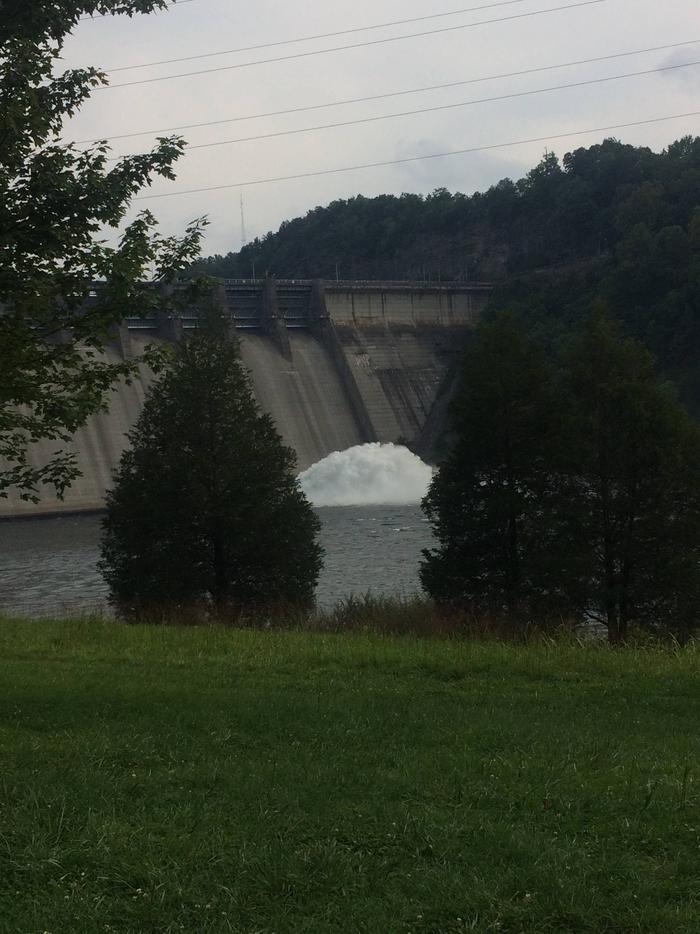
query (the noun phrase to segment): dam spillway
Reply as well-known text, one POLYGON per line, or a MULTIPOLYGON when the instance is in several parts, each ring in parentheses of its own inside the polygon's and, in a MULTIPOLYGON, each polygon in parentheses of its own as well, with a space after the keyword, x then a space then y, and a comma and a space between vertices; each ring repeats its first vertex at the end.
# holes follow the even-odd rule
MULTIPOLYGON (((442 428, 455 383, 460 355, 491 291, 488 283, 333 282, 267 279, 263 280, 219 280, 219 300, 234 324, 256 399, 263 410, 271 415, 285 443, 295 450, 300 472, 335 451, 374 441, 405 443, 429 460, 442 428)), ((93 415, 71 442, 83 474, 61 500, 45 491, 39 503, 22 502, 15 493, 0 502, 0 517, 33 516, 102 509, 115 467, 128 441, 126 435, 139 416, 151 376, 143 367, 129 385, 120 384, 111 394, 106 411, 93 415)), ((138 357, 149 343, 178 340, 197 325, 196 317, 185 314, 126 319, 117 330, 106 354, 112 360, 138 357)), ((59 445, 45 441, 31 449, 31 462, 38 464, 47 459, 59 445)))

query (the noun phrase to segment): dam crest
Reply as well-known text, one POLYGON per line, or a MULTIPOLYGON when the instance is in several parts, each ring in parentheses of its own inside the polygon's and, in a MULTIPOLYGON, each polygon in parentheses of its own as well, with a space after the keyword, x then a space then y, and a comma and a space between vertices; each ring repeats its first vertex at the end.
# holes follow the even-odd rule
MULTIPOLYGON (((240 339, 241 356, 260 407, 271 415, 285 443, 296 451, 299 471, 304 471, 332 453, 375 442, 406 444, 425 461, 432 462, 455 387, 460 356, 492 290, 487 283, 427 283, 362 281, 268 280, 219 280, 218 296, 240 339)), ((60 500, 47 491, 39 503, 22 502, 16 494, 0 501, 0 517, 43 515, 101 509, 115 468, 127 443, 126 433, 132 428, 141 410, 151 377, 144 367, 130 385, 121 384, 112 392, 107 411, 93 415, 71 443, 83 474, 60 500)), ((127 318, 116 329, 106 353, 111 360, 139 358, 148 344, 175 341, 197 326, 196 314, 183 313, 127 318)), ((56 442, 44 442, 31 448, 31 461, 38 465, 54 452, 56 442)))

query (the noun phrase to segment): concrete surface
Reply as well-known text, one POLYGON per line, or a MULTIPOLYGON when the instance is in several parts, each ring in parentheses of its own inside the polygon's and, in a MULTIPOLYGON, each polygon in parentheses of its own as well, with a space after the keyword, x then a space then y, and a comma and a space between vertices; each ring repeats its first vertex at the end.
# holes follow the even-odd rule
MULTIPOLYGON (((431 286, 394 283, 287 283, 227 281, 221 291, 234 317, 245 300, 247 309, 267 309, 260 319, 237 322, 243 362, 250 372, 254 393, 262 409, 272 416, 285 443, 296 451, 300 471, 332 452, 370 441, 405 442, 428 459, 444 422, 448 397, 452 394, 460 354, 489 296, 488 286, 431 286), (258 288, 266 298, 256 303, 249 297, 258 288), (276 289, 281 301, 277 310, 276 289)), ((83 474, 61 501, 48 492, 38 504, 22 502, 16 494, 0 502, 0 518, 101 509, 114 469, 127 443, 126 434, 137 420, 150 380, 145 371, 129 386, 121 385, 112 393, 108 412, 94 415, 72 441, 83 474)), ((110 358, 138 354, 148 341, 171 338, 184 330, 167 321, 151 328, 134 319, 124 325, 121 337, 109 351, 110 358)), ((37 444, 31 453, 33 463, 40 463, 56 449, 56 443, 37 444)))

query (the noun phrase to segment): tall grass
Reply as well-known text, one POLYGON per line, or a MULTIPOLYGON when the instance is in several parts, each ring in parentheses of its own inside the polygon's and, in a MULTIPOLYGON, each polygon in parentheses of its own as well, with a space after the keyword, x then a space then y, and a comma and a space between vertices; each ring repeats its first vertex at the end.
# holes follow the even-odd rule
POLYGON ((213 610, 212 606, 198 605, 178 608, 160 607, 137 615, 129 622, 169 626, 219 626, 237 629, 286 630, 325 633, 350 633, 367 632, 395 636, 443 637, 525 642, 533 638, 571 636, 581 632, 581 628, 574 621, 563 619, 514 620, 502 615, 442 609, 426 598, 416 595, 402 598, 368 594, 346 596, 330 608, 321 608, 309 611, 281 605, 253 609, 230 606, 213 610))

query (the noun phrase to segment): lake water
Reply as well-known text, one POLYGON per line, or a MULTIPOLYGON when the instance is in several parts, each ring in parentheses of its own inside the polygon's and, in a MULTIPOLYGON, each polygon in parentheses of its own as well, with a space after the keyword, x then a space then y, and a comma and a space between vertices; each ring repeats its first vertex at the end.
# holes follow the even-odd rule
MULTIPOLYGON (((47 519, 0 522, 0 613, 33 617, 52 616, 101 611, 105 608, 106 589, 96 567, 100 535, 100 518, 96 516, 69 516, 47 519)), ((325 507, 317 510, 322 522, 321 541, 326 553, 317 594, 319 606, 329 607, 346 595, 368 593, 405 596, 419 592, 418 567, 422 549, 432 544, 430 529, 418 506, 325 507)))

